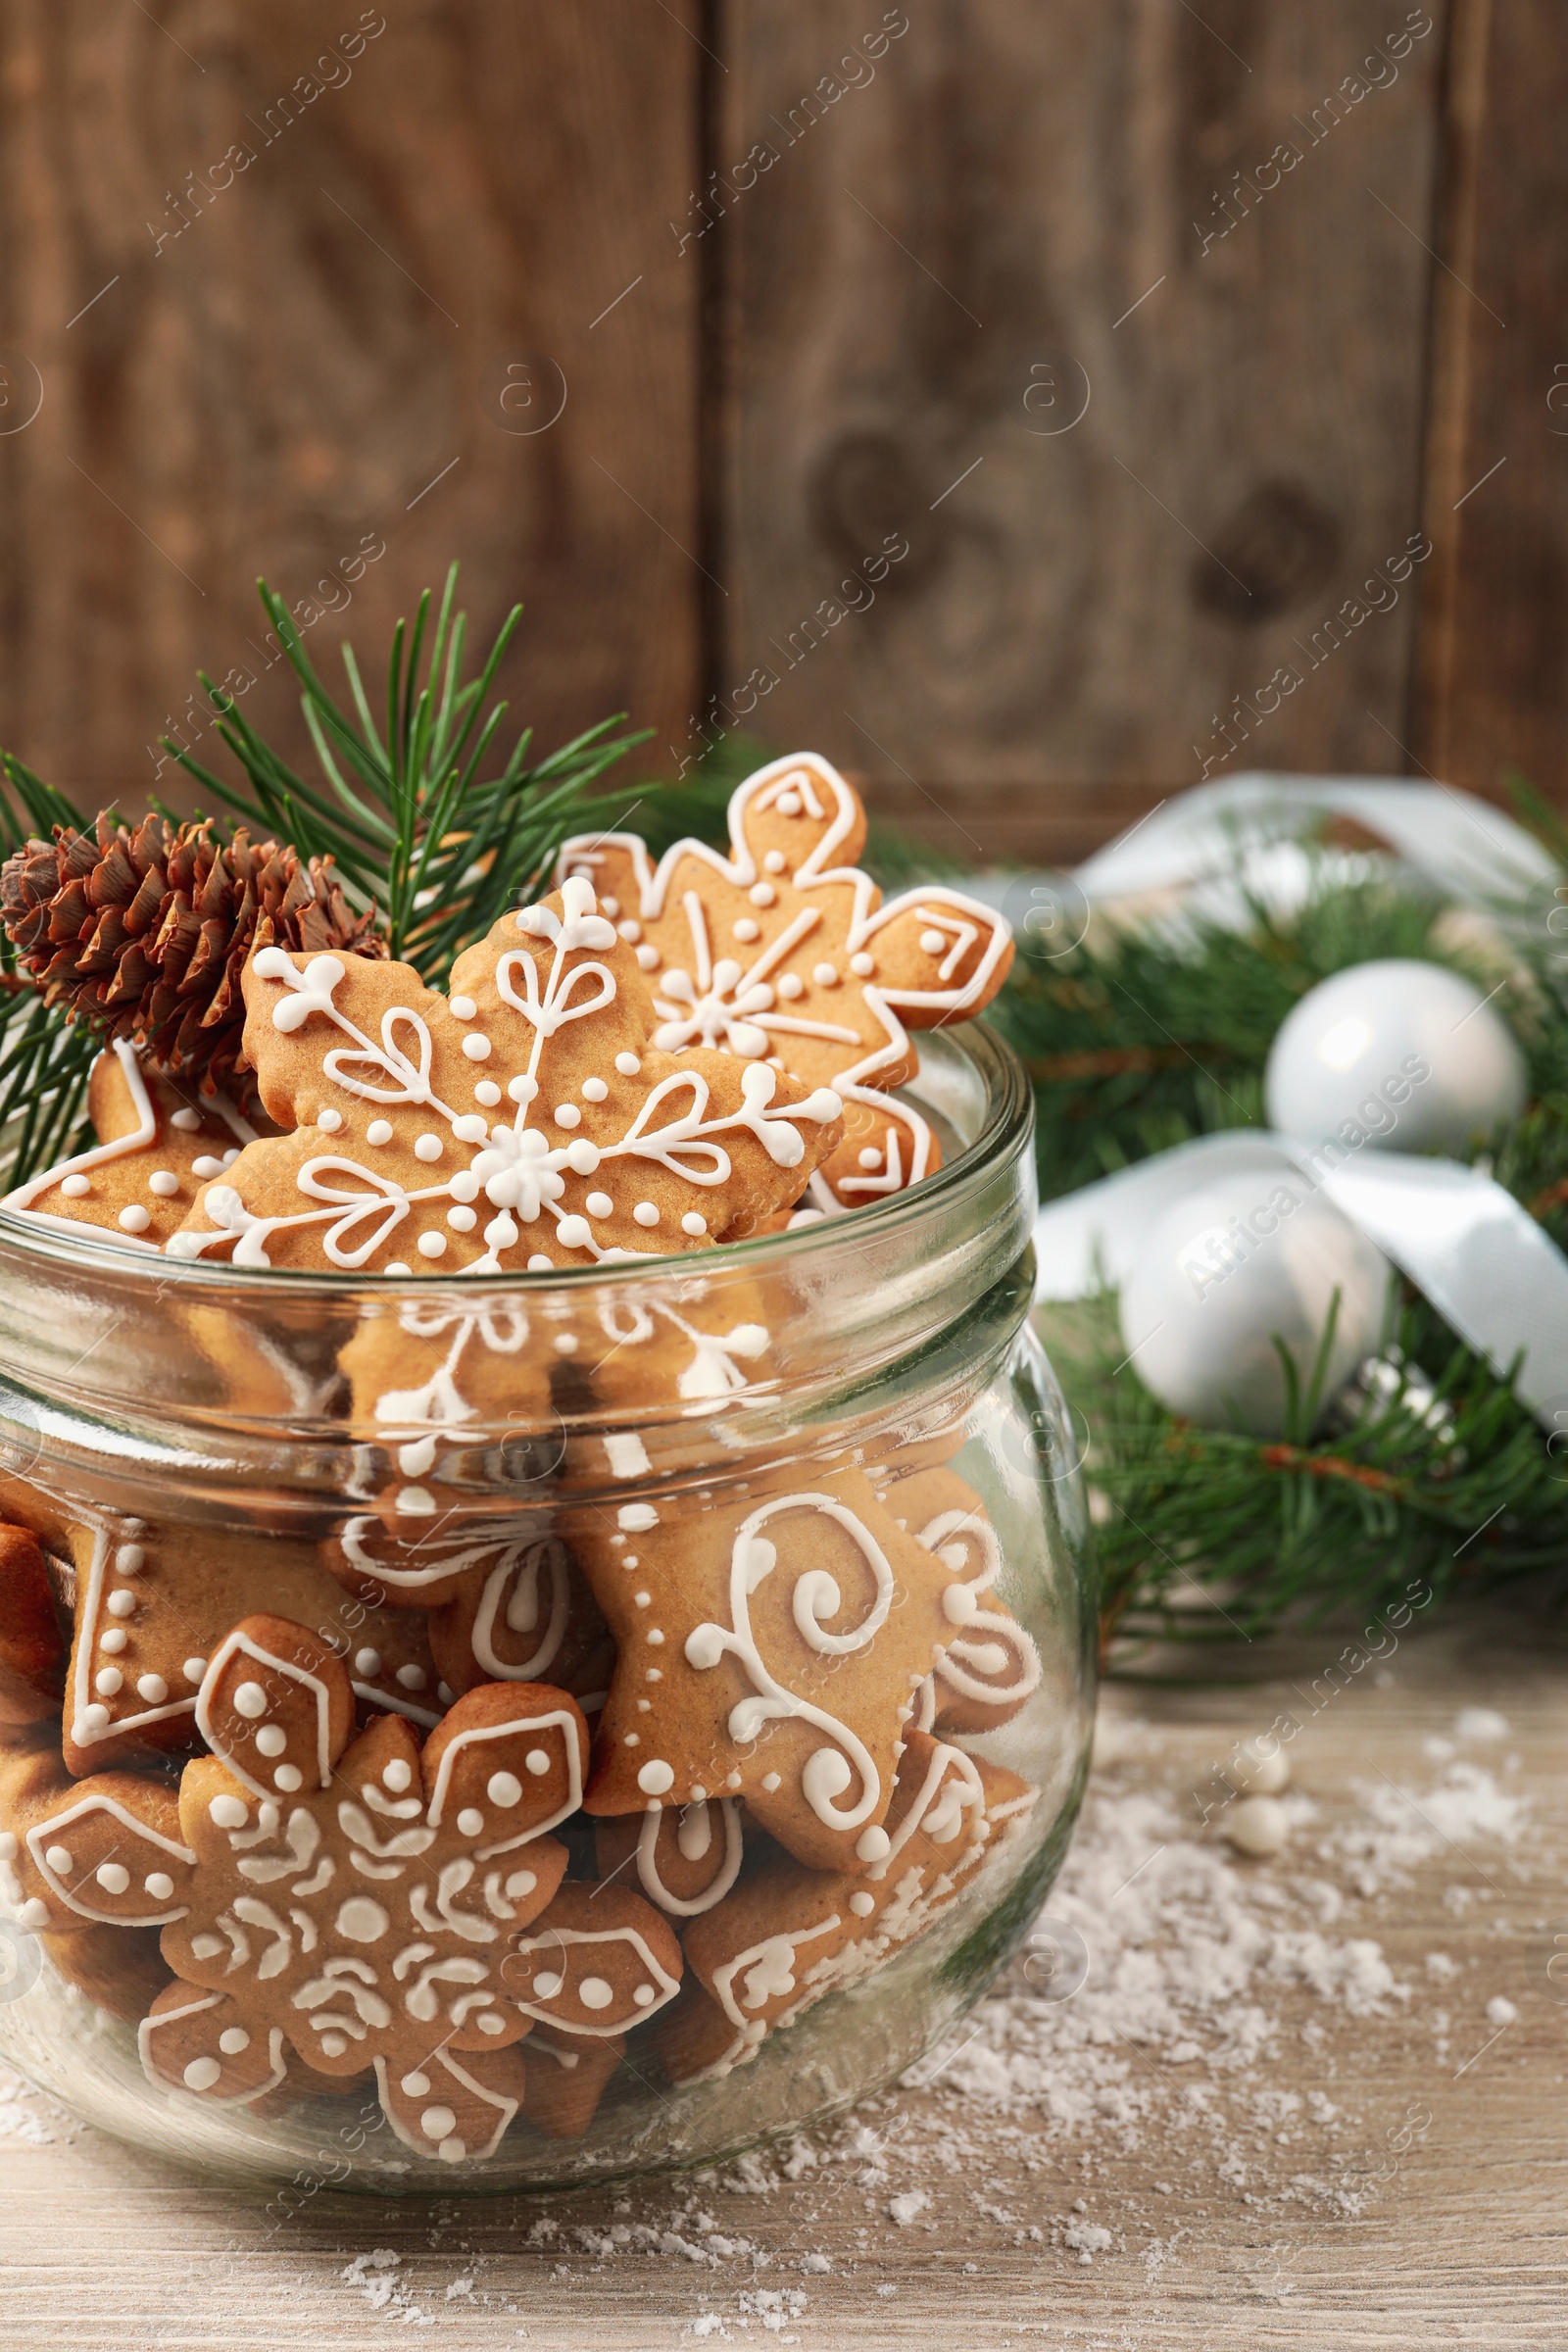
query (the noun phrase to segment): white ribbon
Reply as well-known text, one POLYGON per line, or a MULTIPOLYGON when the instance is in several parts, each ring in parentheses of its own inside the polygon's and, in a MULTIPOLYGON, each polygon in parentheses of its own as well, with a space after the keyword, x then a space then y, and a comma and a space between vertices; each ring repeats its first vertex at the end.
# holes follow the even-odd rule
MULTIPOLYGON (((1218 1176, 1302 1172, 1420 1289, 1462 1340, 1503 1377, 1522 1354, 1515 1392, 1549 1431, 1568 1415, 1568 1260, 1515 1199, 1488 1175, 1452 1161, 1366 1149, 1352 1161, 1325 1173, 1321 1148, 1253 1129, 1200 1138, 1045 1206, 1036 1227, 1040 1298, 1081 1298, 1102 1279, 1117 1287, 1128 1276, 1154 1220, 1181 1195, 1218 1176)), ((1237 870, 1280 843, 1296 842, 1325 813, 1351 816, 1388 842, 1405 865, 1460 903, 1492 908, 1561 879, 1557 865, 1536 838, 1492 805, 1446 786, 1396 780, 1252 774, 1196 787, 1167 804, 1090 858, 1073 876, 1087 903, 1161 889, 1194 889, 1241 904, 1237 870)))

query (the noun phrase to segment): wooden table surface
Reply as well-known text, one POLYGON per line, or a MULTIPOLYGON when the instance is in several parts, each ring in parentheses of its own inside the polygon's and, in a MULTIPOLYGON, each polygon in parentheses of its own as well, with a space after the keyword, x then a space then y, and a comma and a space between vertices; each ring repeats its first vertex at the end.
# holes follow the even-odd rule
MULTIPOLYGON (((1204 1786, 1213 1760, 1288 1707, 1303 1722, 1292 1755, 1316 1816, 1276 1862, 1238 1866, 1289 1886, 1310 1872, 1353 1884, 1354 1830, 1376 1786, 1418 1792, 1445 1753, 1473 1754, 1527 1811, 1527 1831, 1506 1847, 1442 1834, 1371 1902, 1351 1897, 1334 1935, 1374 1937, 1408 1991, 1367 2015, 1300 1988, 1270 1992, 1267 2044, 1233 2083, 1210 2072, 1195 2103, 1254 2121, 1196 2139, 1168 2130, 1041 2132, 1041 2116, 1000 2119, 948 2079, 894 2093, 843 2128, 710 2178, 580 2198, 378 2202, 327 2193, 280 2227, 256 2197, 170 2171, 83 2131, 24 2089, 0 2097, 0 2343, 54 2346, 382 2347, 420 2328, 455 2345, 590 2346, 609 2352, 696 2341, 982 2347, 1040 2342, 1136 2352, 1468 2346, 1557 2352, 1568 2342, 1565 2268, 1568 1992, 1547 1978, 1553 1927, 1568 1928, 1564 1709, 1568 1633, 1540 1629, 1546 1603, 1521 1596, 1411 1626, 1390 1666, 1360 1673, 1314 1716, 1303 1702, 1332 1642, 1226 1660, 1235 1683, 1110 1689, 1102 1709, 1105 1799, 1204 1786), (1270 2095, 1292 2131, 1259 2128, 1270 2095), (1308 2127, 1302 2100, 1337 2122, 1308 2127)), ((1128 2082, 1170 2075, 1171 2064, 1126 2041, 1128 2082)))

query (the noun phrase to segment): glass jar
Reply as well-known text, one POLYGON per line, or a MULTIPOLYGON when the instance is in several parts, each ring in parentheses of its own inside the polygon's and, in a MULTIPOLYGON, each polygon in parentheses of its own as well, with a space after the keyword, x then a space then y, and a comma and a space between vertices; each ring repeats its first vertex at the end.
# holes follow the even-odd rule
POLYGON ((1030 1090, 1007 1049, 974 1026, 925 1037, 911 1096, 946 1138, 947 1165, 925 1184, 865 1210, 691 1256, 464 1285, 249 1272, 144 1258, 96 1236, 0 1220, 0 1517, 37 1535, 72 1656, 63 1686, 28 1643, 26 1545, 0 1564, 0 2055, 92 2125, 165 2154, 241 2173, 400 2189, 555 2185, 700 2162, 824 2117, 906 2070, 979 1995, 1020 1941, 1060 1862, 1082 1790, 1093 1699, 1094 1615, 1087 1522, 1068 1416, 1027 1318, 1034 1269, 1030 1090), (526 1701, 542 1742, 442 1820, 418 1747, 465 1720, 467 1759, 526 1701), (570 1751, 581 1719, 599 1727, 585 1813, 570 1751), (277 1621, 304 1629, 294 1670, 278 1655, 277 1621), (609 1817, 595 1794, 608 1771, 623 1793, 609 1817))

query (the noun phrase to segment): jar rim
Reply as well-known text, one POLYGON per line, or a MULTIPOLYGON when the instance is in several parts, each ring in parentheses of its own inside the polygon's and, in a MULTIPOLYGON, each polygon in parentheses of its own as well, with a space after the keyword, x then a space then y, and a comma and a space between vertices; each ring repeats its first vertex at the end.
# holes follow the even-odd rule
POLYGON ((967 1021, 960 1028, 923 1032, 910 1040, 915 1047, 935 1046, 938 1062, 954 1058, 966 1065, 983 1090, 983 1111, 970 1142, 930 1177, 850 1214, 813 1220, 795 1229, 687 1251, 591 1264, 443 1278, 277 1267, 251 1269, 132 1250, 93 1224, 48 1225, 0 1206, 0 1271, 10 1255, 22 1270, 82 1263, 107 1275, 128 1275, 143 1257, 157 1266, 160 1290, 177 1286, 180 1296, 236 1308, 271 1299, 343 1301, 359 1296, 377 1307, 408 1299, 536 1299, 553 1288, 583 1290, 714 1275, 720 1268, 751 1274, 783 1270, 816 1251, 892 1238, 910 1223, 940 1220, 987 1183, 998 1168, 1028 1147, 1034 1102, 1026 1071, 1012 1048, 983 1021, 967 1021))

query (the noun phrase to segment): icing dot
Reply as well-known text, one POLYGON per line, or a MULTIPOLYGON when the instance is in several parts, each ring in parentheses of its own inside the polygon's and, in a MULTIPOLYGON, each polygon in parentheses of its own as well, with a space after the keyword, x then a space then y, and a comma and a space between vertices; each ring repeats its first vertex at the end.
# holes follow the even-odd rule
POLYGON ((64 1195, 71 1198, 79 1198, 88 1194, 91 1189, 90 1179, 85 1175, 78 1172, 67 1176, 62 1182, 61 1189, 64 1195))
POLYGON ((156 1705, 161 1703, 168 1697, 168 1684, 162 1676, 150 1673, 139 1678, 136 1686, 139 1696, 149 1704, 156 1705))
POLYGON ((408 1690, 418 1690, 425 1688, 428 1678, 424 1668, 415 1663, 408 1663, 396 1669, 396 1678, 399 1684, 408 1690))
POLYGON ((418 1252, 427 1258, 433 1259, 442 1256, 448 1248, 447 1236, 439 1232, 429 1231, 420 1235, 416 1245, 418 1252))
POLYGON ((148 1895, 159 1901, 166 1901, 171 1898, 173 1892, 173 1882, 167 1873, 156 1872, 149 1875, 144 1882, 144 1889, 148 1895))
POLYGON ((641 1061, 638 1055, 629 1052, 622 1052, 615 1054, 614 1065, 618 1073, 627 1076, 634 1076, 640 1071, 641 1061))
POLYGON ((802 803, 800 795, 792 790, 786 790, 779 795, 776 806, 780 814, 790 818, 801 814, 802 803))
POLYGON ((220 2034, 219 2047, 224 2055, 235 2056, 241 2054, 250 2046, 251 2036, 245 2029, 231 2026, 220 2034))
POLYGON ((771 1772, 764 1776, 761 1786, 766 1792, 774 1792, 781 1785, 781 1776, 775 1772, 771 1772))
POLYGON ((390 1122, 384 1119, 376 1119, 371 1121, 367 1130, 367 1140, 372 1147, 383 1147, 393 1140, 394 1131, 390 1122))
POLYGON ((468 1807, 461 1811, 457 1817, 457 1827, 465 1837, 475 1838, 482 1833, 484 1826, 484 1816, 477 1808, 468 1807))
POLYGON ((146 1230, 151 1221, 149 1210, 138 1204, 132 1203, 121 1210, 117 1221, 121 1228, 129 1233, 137 1234, 146 1230))
POLYGON ((576 1353, 580 1344, 577 1335, 569 1333, 562 1333, 557 1336, 554 1343, 555 1348, 558 1352, 568 1356, 576 1353))
POLYGON ((179 1190, 179 1178, 171 1171, 161 1170, 153 1173, 148 1179, 149 1191, 159 1198, 171 1198, 179 1190))
POLYGON ((798 974, 787 972, 777 981, 777 992, 780 998, 787 1000, 797 1000, 804 992, 805 983, 798 974))
POLYGON ((118 1654, 125 1648, 128 1637, 124 1629, 119 1626, 111 1626, 102 1633, 99 1639, 99 1647, 105 1653, 118 1654))
POLYGON ((658 1682, 662 1680, 662 1670, 657 1668, 646 1669, 645 1680, 649 1682, 658 1682))
POLYGON ((202 1122, 200 1115, 194 1108, 183 1107, 172 1113, 171 1123, 174 1128, 187 1133, 199 1131, 202 1122))
POLYGON ((647 972, 657 968, 661 959, 658 950, 646 943, 636 948, 635 953, 640 967, 647 972))
POLYGON ((919 935, 919 948, 928 955, 938 956, 943 953, 948 943, 943 933, 929 928, 919 935))
POLYGON ((341 1129, 343 1122, 342 1113, 337 1109, 329 1105, 318 1111, 316 1122, 318 1128, 324 1132, 334 1133, 341 1129))
POLYGON ((556 1105, 553 1115, 555 1122, 560 1126, 569 1129, 574 1128, 580 1124, 582 1115, 579 1106, 568 1102, 556 1105))
POLYGON ((566 1162, 576 1173, 584 1175, 592 1174, 598 1167, 603 1155, 599 1148, 586 1138, 573 1140, 567 1147, 565 1153, 566 1162))
POLYGON ((631 1533, 647 1532, 659 1523, 659 1514, 654 1505, 647 1503, 627 1503, 620 1506, 617 1512, 617 1525, 619 1529, 631 1533))
POLYGON ((399 1277, 410 1276, 412 1269, 406 1262, 399 1260, 388 1261, 384 1269, 386 1275, 399 1277))
POLYGON ((411 1764, 405 1758, 393 1758, 383 1768, 381 1776, 384 1785, 395 1793, 401 1793, 407 1790, 412 1783, 413 1773, 411 1764))
POLYGON ((248 1820, 248 1808, 242 1800, 230 1794, 220 1794, 212 1800, 209 1807, 210 1818, 217 1827, 229 1830, 243 1828, 248 1820))
POLYGON ((813 966, 811 977, 815 984, 822 987, 832 987, 837 985, 839 977, 837 966, 824 961, 813 966))
POLYGON ((442 1156, 444 1146, 442 1138, 433 1132, 424 1132, 416 1138, 413 1147, 416 1157, 422 1162, 429 1163, 436 1161, 442 1156))
POLYGON ((264 1725, 257 1733, 255 1743, 259 1753, 267 1757, 276 1757, 284 1752, 287 1742, 286 1735, 282 1727, 275 1724, 264 1725))
POLYGON ((979 1600, 972 1588, 960 1583, 954 1583, 944 1592, 942 1604, 944 1615, 952 1625, 960 1626, 972 1623, 979 1610, 979 1600))
POLYGON ((194 1955, 200 1959, 210 1959, 220 1956, 225 1948, 222 1939, 219 1936, 208 1933, 193 1936, 191 1948, 194 1955))
POLYGON ((471 1171, 460 1171, 451 1180, 449 1189, 453 1200, 463 1203, 471 1202, 479 1193, 479 1181, 471 1171))
POLYGON ((425 2136, 433 2140, 444 2140, 453 2134, 457 2119, 454 2111, 449 2107, 437 2105, 425 2110, 420 2119, 421 2129, 425 2136))
POLYGON ((235 1146, 224 1151, 221 1156, 221 1165, 225 1170, 239 1157, 239 1148, 235 1146))
POLYGON ((475 1001, 466 996, 455 996, 449 999, 449 1009, 453 1017, 462 1021, 468 1021, 475 1017, 477 1009, 475 1001))
POLYGON ((248 1681, 238 1686, 233 1694, 233 1705, 238 1712, 249 1720, 257 1719, 265 1713, 268 1705, 267 1691, 255 1681, 248 1681))
POLYGON ((499 1104, 502 1100, 501 1090, 495 1082, 490 1080, 483 1080, 476 1084, 474 1091, 476 1102, 487 1107, 493 1107, 499 1104))
POLYGON ((447 1223, 455 1232, 466 1233, 471 1231, 477 1222, 476 1212, 470 1207, 463 1204, 457 1204, 447 1211, 447 1223))
POLYGON ((653 1986, 643 1984, 635 1988, 633 1995, 634 2003, 641 2008, 645 2008, 652 2004, 656 1996, 653 1986))
POLYGON ((592 1076, 582 1081, 581 1092, 585 1100, 594 1102, 602 1102, 607 1098, 609 1091, 607 1082, 600 1077, 592 1076))
POLYGON ((356 1652, 353 1663, 355 1672, 364 1679, 370 1679, 379 1673, 382 1663, 381 1655, 375 1648, 367 1646, 356 1652))
POLYGON ((390 1924, 389 1916, 381 1904, 368 1896, 355 1895, 343 1902, 338 1911, 336 1921, 337 1932, 346 1938, 357 1942, 368 1943, 377 1940, 387 1930, 390 1924))
POLYGON ((129 1872, 123 1865, 117 1862, 107 1862, 99 1866, 95 1874, 98 1885, 108 1893, 118 1895, 125 1892, 129 1886, 129 1872))
POLYGON ((475 2021, 480 2032, 490 2034, 496 2034, 505 2031, 505 2021, 493 2012, 485 2011, 475 2021))
POLYGON ((617 930, 620 938, 630 944, 634 944, 641 939, 641 924, 633 918, 626 918, 618 923, 617 930))
POLYGON ((640 1736, 636 1734, 625 1735, 622 1743, 628 1747, 636 1747, 641 1744, 640 1736))
POLYGON ((290 1763, 283 1763, 276 1767, 273 1774, 274 1785, 285 1793, 291 1793, 298 1790, 302 1785, 302 1774, 298 1767, 290 1763))
POLYGON ((583 1979, 578 1987, 578 1996, 584 2006, 596 2011, 609 2007, 614 1999, 613 1989, 609 1982, 597 1976, 588 1976, 583 1979))
POLYGON ((208 1661, 198 1656, 193 1656, 183 1661, 182 1672, 186 1680, 193 1685, 199 1685, 207 1672, 208 1661))
POLYGON ((463 1042, 463 1053, 469 1060, 482 1061, 489 1058, 492 1049, 490 1039, 481 1033, 474 1033, 466 1037, 463 1042))
POLYGON ((541 1748, 533 1748, 528 1751, 524 1760, 526 1770, 535 1777, 541 1777, 548 1773, 551 1768, 551 1759, 548 1751, 541 1748))
POLYGON ((528 1870, 522 1870, 514 1873, 507 1878, 505 1891, 509 1897, 517 1898, 532 1892, 537 1885, 536 1875, 528 1870))
POLYGON ((454 1119, 452 1130, 456 1139, 468 1145, 481 1145, 487 1141, 488 1131, 486 1122, 476 1114, 466 1114, 454 1119))
POLYGON ((209 1180, 220 1176, 223 1171, 223 1162, 221 1158, 211 1155, 201 1155, 194 1159, 192 1166, 193 1173, 200 1179, 209 1180))
POLYGON ((127 1591, 116 1591, 107 1597, 106 1607, 114 1617, 124 1618, 136 1614, 137 1602, 134 1594, 127 1591))
MULTIPOLYGON (((487 1796, 493 1804, 506 1808, 514 1807, 519 1802, 522 1794, 522 1785, 513 1773, 502 1771, 491 1776, 487 1784, 487 1796)), ((533 1755, 542 1757, 542 1770, 549 1771, 549 1758, 543 1751, 534 1750, 528 1759, 529 1769, 533 1769, 533 1755)))
POLYGON ((45 1859, 49 1868, 56 1873, 62 1875, 71 1873, 74 1867, 73 1857, 69 1849, 59 1844, 54 1844, 47 1849, 45 1859))
POLYGON ((589 1215, 596 1218, 607 1218, 613 1213, 614 1204, 611 1197, 601 1191, 597 1191, 587 1196, 585 1206, 589 1215))
POLYGON ((661 1222, 661 1212, 657 1204, 645 1200, 635 1204, 632 1212, 634 1221, 645 1228, 652 1228, 661 1222))
POLYGON ((875 970, 874 959, 868 953, 863 951, 855 953, 850 958, 850 968, 857 976, 867 977, 875 970))
POLYGON ((759 906, 765 907, 772 906, 776 900, 777 894, 773 885, 765 881, 760 881, 750 889, 748 895, 752 904, 759 906))
MULTIPOLYGON (((541 1272, 554 1271, 554 1262, 546 1253, 536 1252, 530 1255, 527 1261, 526 1270, 532 1272, 541 1272)), ((487 1228, 486 1239, 491 1237, 487 1228)))
POLYGON ((417 2098, 427 2096, 431 2088, 430 2079, 422 2072, 415 2071, 405 2076, 401 2081, 400 2087, 404 2094, 412 2098, 417 2098))
POLYGON ((787 860, 783 853, 774 848, 766 853, 763 859, 764 868, 770 873, 781 873, 786 869, 787 860))
POLYGON ((122 1687, 124 1677, 118 1667, 110 1667, 101 1670, 95 1677, 94 1688, 102 1696, 111 1697, 117 1694, 122 1687))
POLYGON ((856 1853, 862 1861, 871 1862, 886 1859, 891 1850, 891 1842, 885 1830, 879 1827, 871 1827, 862 1832, 856 1844, 856 1853))
POLYGON ((754 943, 760 936, 760 927, 754 917, 744 916, 737 919, 732 926, 732 935, 739 941, 746 944, 754 943))
POLYGON ((547 1971, 537 1976, 534 1981, 533 1990, 537 1997, 546 2000, 552 1999, 562 1990, 564 1980, 561 1975, 547 1971))
POLYGON ((198 2092, 210 2089, 220 2080, 222 2070, 220 2061, 210 2055, 203 2055, 189 2062, 184 2068, 182 2079, 187 2087, 198 2092))
POLYGON ((706 1237, 708 1230, 707 1222, 698 1211, 688 1211, 681 1217, 681 1229, 687 1235, 695 1238, 706 1237))
POLYGON ((646 1637, 647 1642, 651 1645, 662 1645, 665 1639, 664 1633, 657 1627, 650 1630, 646 1637))
POLYGON ((562 1247, 570 1250, 583 1249, 589 1246, 591 1238, 590 1229, 586 1218, 578 1215, 568 1215, 558 1222, 557 1237, 562 1247))
POLYGON ((320 2045, 322 2053, 330 2057, 341 2057, 349 2047, 345 2037, 338 2034, 323 2034, 320 2045))
POLYGON ((651 1593, 645 1590, 634 1594, 634 1603, 639 1607, 648 1607, 651 1603, 651 1593))
POLYGON ((115 1566, 117 1573, 125 1576, 132 1576, 140 1572, 146 1561, 145 1549, 140 1544, 126 1544, 118 1547, 115 1556, 115 1566))
POLYGON ((508 1082, 507 1095, 515 1103, 522 1105, 531 1102, 538 1091, 537 1080, 526 1074, 519 1074, 508 1082))
POLYGON ((674 1773, 672 1767, 662 1759, 653 1759, 642 1766, 637 1776, 638 1787, 647 1794, 662 1795, 674 1785, 674 1773))
POLYGON ((33 1897, 24 1903, 17 1915, 18 1924, 31 1930, 41 1929, 49 1925, 48 1906, 39 1898, 33 1897))
POLYGON ((850 1908, 857 1916, 866 1917, 875 1909, 874 1896, 860 1889, 850 1896, 850 1908))

